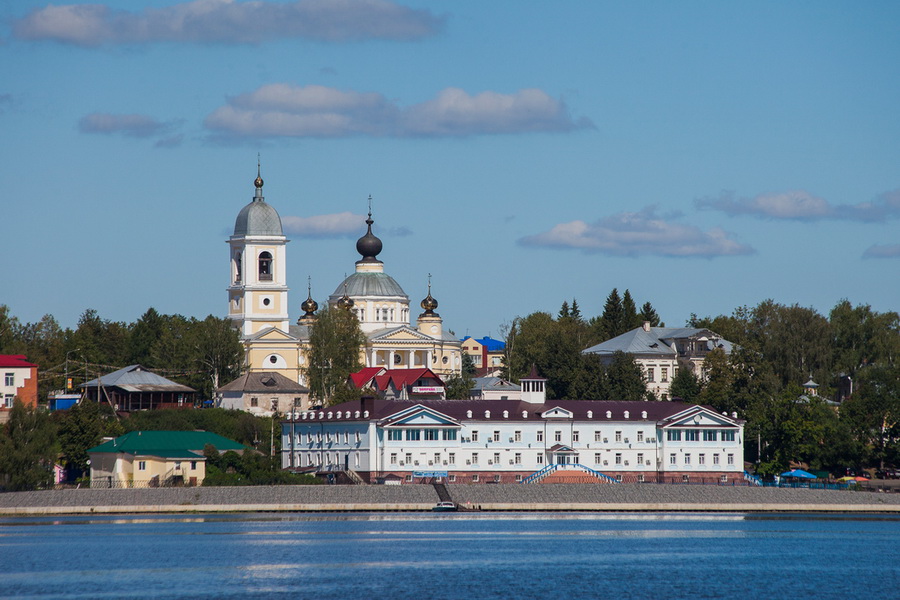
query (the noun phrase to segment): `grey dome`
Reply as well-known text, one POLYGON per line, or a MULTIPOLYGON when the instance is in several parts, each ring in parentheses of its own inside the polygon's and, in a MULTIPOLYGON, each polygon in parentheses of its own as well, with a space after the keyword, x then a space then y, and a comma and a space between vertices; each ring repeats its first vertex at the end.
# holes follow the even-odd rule
POLYGON ((331 297, 332 301, 345 295, 352 297, 402 297, 408 299, 407 295, 396 281, 390 276, 384 273, 374 272, 357 272, 346 278, 336 289, 331 297))
POLYGON ((234 235, 252 235, 283 236, 281 219, 274 207, 267 204, 262 198, 254 200, 243 208, 238 215, 235 222, 234 235))

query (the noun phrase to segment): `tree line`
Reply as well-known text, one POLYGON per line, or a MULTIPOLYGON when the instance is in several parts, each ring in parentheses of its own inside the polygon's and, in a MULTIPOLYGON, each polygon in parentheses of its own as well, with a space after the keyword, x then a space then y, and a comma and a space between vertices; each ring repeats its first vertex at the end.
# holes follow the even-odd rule
POLYGON ((176 315, 163 315, 150 307, 137 321, 126 323, 104 319, 92 308, 81 313, 76 329, 62 328, 51 314, 34 323, 21 323, 5 305, 0 305, 0 354, 23 354, 31 362, 39 365, 39 397, 44 400, 52 390, 66 390, 66 374, 72 381, 72 388, 77 391, 78 385, 125 366, 140 364, 170 379, 196 389, 201 399, 213 398, 216 388, 239 376, 243 362, 243 350, 237 330, 232 327, 230 321, 210 315, 203 320, 176 315))
MULTIPOLYGON (((729 356, 721 348, 708 353, 705 364, 707 377, 701 380, 688 368, 678 369, 671 382, 670 395, 687 402, 702 404, 745 418, 745 455, 764 473, 775 473, 801 461, 813 468, 836 472, 845 467, 880 467, 900 464, 900 318, 896 312, 877 313, 868 305, 854 305, 843 299, 825 316, 814 309, 767 300, 754 307, 741 306, 728 315, 701 318, 692 314, 684 326, 708 329, 736 345, 729 356), (801 385, 811 379, 819 385, 816 395, 805 393, 801 385)), ((664 326, 649 301, 638 312, 628 290, 622 296, 613 288, 600 315, 585 319, 576 300, 564 301, 558 314, 538 312, 514 319, 505 328, 505 375, 515 382, 535 366, 547 380, 548 398, 607 400, 656 400, 647 389, 641 369, 628 354, 616 354, 609 365, 602 365, 595 355, 581 353, 585 349, 649 322, 654 326, 664 326)))

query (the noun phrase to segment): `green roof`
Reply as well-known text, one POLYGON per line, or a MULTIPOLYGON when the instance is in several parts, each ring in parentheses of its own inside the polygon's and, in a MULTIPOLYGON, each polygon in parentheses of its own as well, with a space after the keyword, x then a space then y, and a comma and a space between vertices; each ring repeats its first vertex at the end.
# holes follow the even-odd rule
POLYGON ((205 446, 210 443, 218 452, 246 450, 246 447, 234 441, 214 433, 202 431, 134 431, 89 449, 87 453, 120 453, 150 455, 171 458, 196 458, 196 455, 201 455, 205 446))

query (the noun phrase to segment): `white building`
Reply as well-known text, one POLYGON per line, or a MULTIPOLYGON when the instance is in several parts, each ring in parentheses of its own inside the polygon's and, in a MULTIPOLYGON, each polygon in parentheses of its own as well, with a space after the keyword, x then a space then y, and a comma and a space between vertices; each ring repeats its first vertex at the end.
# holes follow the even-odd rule
POLYGON ((628 482, 729 482, 743 478, 743 421, 716 412, 707 407, 671 402, 557 401, 545 400, 543 378, 522 379, 522 400, 472 400, 392 401, 369 398, 320 410, 295 413, 282 423, 282 467, 322 472, 353 471, 366 482, 390 477, 412 482, 440 478, 451 483, 507 482, 528 481, 556 470, 576 470, 601 480, 610 479, 628 482))
POLYGON ((705 380, 707 376, 705 365, 706 356, 714 349, 721 349, 727 354, 731 353, 733 344, 712 331, 702 328, 683 328, 651 327, 649 322, 644 322, 643 326, 586 349, 581 353, 598 355, 604 364, 609 364, 616 352, 622 352, 631 356, 643 371, 647 388, 663 401, 669 399, 669 391, 672 379, 679 368, 689 368, 700 380, 705 380))

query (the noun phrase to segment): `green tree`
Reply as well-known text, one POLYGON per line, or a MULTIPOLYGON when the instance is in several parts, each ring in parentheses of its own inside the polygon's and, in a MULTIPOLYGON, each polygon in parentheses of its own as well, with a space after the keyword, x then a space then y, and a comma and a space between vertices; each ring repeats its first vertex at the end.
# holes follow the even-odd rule
POLYGON ((637 311, 635 303, 628 289, 626 289, 622 299, 623 325, 622 323, 623 331, 620 333, 624 333, 642 325, 642 320, 637 311))
POLYGON ((203 377, 201 390, 207 398, 213 397, 221 384, 232 380, 240 375, 244 354, 238 330, 233 327, 228 319, 219 318, 209 315, 202 321, 193 322, 192 332, 194 364, 203 377))
POLYGON ((79 320, 77 329, 73 333, 71 346, 80 349, 80 353, 87 361, 107 368, 112 367, 118 368, 124 366, 127 362, 129 329, 125 324, 102 319, 94 309, 86 309, 79 320))
POLYGON ((738 409, 733 399, 732 388, 734 376, 729 358, 721 348, 716 348, 709 352, 704 360, 704 368, 707 373, 706 380, 702 384, 702 389, 699 396, 699 403, 710 406, 720 412, 732 412, 738 409))
POLYGON ((8 422, 4 425, 0 437, 0 481, 5 480, 6 489, 13 491, 33 490, 49 487, 53 481, 53 465, 58 452, 58 446, 56 442, 56 427, 44 410, 27 406, 16 397, 11 410, 8 422))
POLYGON ((346 389, 349 375, 363 367, 360 361, 360 349, 365 343, 366 339, 360 328, 357 318, 351 311, 342 308, 325 306, 318 314, 315 323, 311 326, 307 366, 304 370, 312 396, 325 404, 335 403, 337 391, 346 389))
POLYGON ((59 412, 58 431, 59 449, 63 458, 63 463, 67 469, 83 472, 88 471, 88 461, 89 457, 87 450, 101 443, 103 436, 117 437, 124 433, 124 429, 116 418, 115 414, 108 405, 90 401, 84 401, 63 412, 59 412))
POLYGON ((900 453, 900 386, 900 367, 889 365, 874 365, 858 371, 855 393, 841 405, 841 414, 865 452, 866 462, 883 468, 886 462, 892 463, 900 453))
POLYGON ((657 313, 650 302, 645 302, 642 306, 639 316, 641 322, 639 325, 649 321, 651 327, 657 327, 661 326, 661 321, 657 313))
POLYGON ((128 364, 140 364, 153 368, 152 348, 155 341, 161 337, 167 321, 151 306, 131 327, 131 333, 128 343, 128 364))
POLYGON ((648 399, 649 395, 646 386, 643 373, 640 366, 636 364, 632 356, 617 350, 606 369, 606 374, 608 382, 608 400, 625 401, 638 401, 648 399))
POLYGON ((691 403, 696 404, 700 403, 701 383, 697 377, 690 368, 688 362, 680 365, 672 379, 669 390, 669 394, 672 399, 678 398, 687 403, 691 403))

